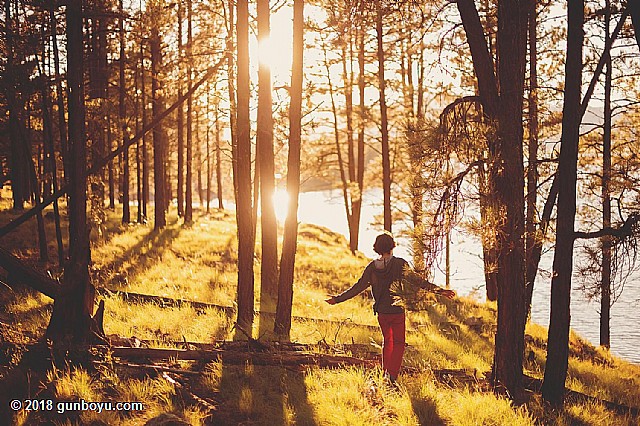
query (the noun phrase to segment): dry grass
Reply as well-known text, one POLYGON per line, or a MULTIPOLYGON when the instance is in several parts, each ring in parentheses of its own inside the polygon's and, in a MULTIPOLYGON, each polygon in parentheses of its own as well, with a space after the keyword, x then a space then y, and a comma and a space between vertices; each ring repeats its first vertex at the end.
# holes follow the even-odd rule
MULTIPOLYGON (((142 424, 161 413, 170 413, 193 424, 320 425, 432 425, 637 424, 638 419, 615 415, 595 403, 569 404, 561 411, 550 410, 534 395, 526 406, 514 407, 508 400, 468 387, 452 387, 438 382, 431 371, 444 368, 475 370, 479 376, 491 368, 496 307, 462 298, 449 302, 427 298, 408 314, 405 364, 418 372, 400 377, 400 392, 386 388, 379 369, 346 368, 335 370, 312 368, 300 373, 277 367, 237 366, 220 363, 186 366, 203 372, 191 382, 195 393, 215 401, 218 407, 211 418, 200 404, 185 401, 173 384, 161 377, 112 368, 90 371, 70 368, 51 371, 41 384, 54 400, 141 401, 146 405, 143 412, 115 413, 19 413, 14 420, 19 424, 87 424, 96 420, 111 425, 142 424)), ((236 243, 233 215, 222 212, 198 216, 193 226, 186 228, 172 215, 165 230, 155 234, 149 225, 119 225, 119 211, 109 215, 103 238, 94 240, 92 274, 99 287, 234 306, 236 243)), ((333 320, 337 322, 293 321, 292 340, 304 343, 351 343, 382 344, 379 333, 357 324, 377 325, 368 296, 363 295, 336 307, 323 303, 326 295, 341 291, 356 280, 368 259, 350 254, 345 238, 314 225, 301 225, 293 311, 294 315, 333 320)), ((155 346, 169 346, 171 341, 211 342, 231 339, 233 319, 216 309, 199 310, 192 307, 168 308, 152 303, 132 304, 114 296, 107 296, 106 301, 105 330, 109 334, 156 341, 155 346)), ((622 404, 640 406, 640 368, 589 347, 572 334, 572 347, 576 353, 597 354, 571 359, 568 384, 572 389, 622 404)), ((22 334, 21 341, 32 341, 42 334, 50 315, 51 299, 26 291, 0 289, 0 299, 7 313, 2 322, 12 321, 12 329, 3 331, 3 336, 22 334)), ((531 338, 526 350, 533 352, 535 360, 524 365, 528 374, 541 377, 544 367, 546 329, 528 324, 527 333, 531 338)), ((37 255, 32 222, 1 241, 29 260, 37 255)), ((0 223, 4 223, 16 214, 0 211, 0 223)), ((55 262, 39 266, 57 274, 55 262)))

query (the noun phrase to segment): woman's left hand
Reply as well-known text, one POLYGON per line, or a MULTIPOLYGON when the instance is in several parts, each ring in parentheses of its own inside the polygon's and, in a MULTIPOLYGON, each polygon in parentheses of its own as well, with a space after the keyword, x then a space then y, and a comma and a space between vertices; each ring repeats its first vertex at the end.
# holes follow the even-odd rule
POLYGON ((446 289, 439 289, 436 294, 438 294, 445 297, 449 299, 453 299, 456 295, 455 291, 446 289))

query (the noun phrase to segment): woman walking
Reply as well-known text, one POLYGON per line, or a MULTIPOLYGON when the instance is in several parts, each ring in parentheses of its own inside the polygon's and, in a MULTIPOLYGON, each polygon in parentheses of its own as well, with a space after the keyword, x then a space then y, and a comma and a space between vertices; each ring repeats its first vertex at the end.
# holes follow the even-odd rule
POLYGON ((404 259, 393 256, 393 249, 396 245, 393 238, 390 234, 384 233, 377 236, 373 247, 375 252, 381 256, 377 259, 372 261, 365 269, 360 279, 350 288, 338 295, 330 297, 324 301, 332 305, 343 302, 357 295, 371 286, 374 301, 373 310, 378 317, 378 321, 383 335, 383 349, 382 364, 385 375, 391 383, 394 383, 400 371, 405 347, 405 315, 401 296, 409 291, 412 286, 424 289, 451 299, 456 296, 454 291, 444 289, 425 280, 412 270, 404 259))

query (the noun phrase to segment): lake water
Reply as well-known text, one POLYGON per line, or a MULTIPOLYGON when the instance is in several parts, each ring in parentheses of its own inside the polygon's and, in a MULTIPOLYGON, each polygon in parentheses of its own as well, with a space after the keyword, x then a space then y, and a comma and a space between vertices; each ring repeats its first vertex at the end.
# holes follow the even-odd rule
MULTIPOLYGON (((635 363, 640 363, 640 273, 630 277, 620 297, 612 307, 611 318, 611 349, 614 354, 635 363)), ((459 233, 454 233, 451 238, 451 287, 460 295, 478 294, 478 299, 484 300, 484 281, 481 244, 473 238, 466 238, 459 233)), ((341 192, 336 191, 309 192, 300 194, 298 215, 300 222, 320 225, 347 236, 348 229, 341 192)), ((571 328, 596 346, 599 341, 599 302, 590 302, 577 287, 579 283, 574 279, 574 290, 571 296, 571 328)), ((540 273, 535 284, 532 305, 532 321, 547 327, 549 322, 550 308, 550 292, 551 280, 548 272, 551 268, 553 256, 551 252, 542 257, 541 268, 548 273, 540 273)), ((359 249, 368 257, 376 256, 372 249, 375 237, 383 227, 372 225, 373 217, 381 214, 381 197, 377 197, 375 192, 367 193, 363 207, 359 249)), ((277 192, 275 204, 278 216, 282 221, 286 214, 286 192, 277 192)), ((398 247, 393 253, 397 256, 410 260, 407 241, 398 238, 398 247)), ((444 284, 444 274, 440 271, 436 271, 435 283, 444 284)), ((400 231, 400 226, 395 225, 394 232, 400 231)))

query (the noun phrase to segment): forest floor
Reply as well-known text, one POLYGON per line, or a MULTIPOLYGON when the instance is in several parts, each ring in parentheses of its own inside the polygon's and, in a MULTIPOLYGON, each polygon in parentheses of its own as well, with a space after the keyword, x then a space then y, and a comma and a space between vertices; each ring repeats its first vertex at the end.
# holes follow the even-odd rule
MULTIPOLYGON (((26 362, 42 340, 53 305, 52 299, 25 287, 0 285, 0 395, 5 412, 12 398, 32 406, 12 412, 7 424, 110 425, 170 424, 215 425, 539 425, 639 425, 638 409, 628 411, 624 407, 640 407, 640 368, 591 346, 572 332, 567 387, 574 391, 561 411, 543 405, 535 380, 542 378, 546 353, 546 329, 534 324, 527 325, 525 370, 531 386, 523 402, 516 404, 492 392, 485 377, 492 363, 496 307, 467 298, 441 300, 427 295, 407 313, 407 347, 398 389, 388 387, 378 366, 381 338, 368 296, 362 295, 336 307, 324 303, 327 294, 335 294, 355 282, 368 260, 361 255, 353 256, 344 237, 313 225, 300 225, 291 337, 292 345, 270 342, 272 315, 260 312, 256 317, 253 343, 235 341, 237 330, 233 329, 236 276, 236 239, 234 215, 226 211, 197 212, 195 222, 187 228, 173 215, 164 231, 154 232, 151 225, 121 225, 117 211, 110 212, 100 231, 93 229, 92 278, 105 307, 104 328, 113 346, 93 349, 81 366, 47 365, 38 369, 26 362), (142 402, 138 410, 97 412, 98 406, 82 411, 62 402, 80 401, 91 402, 142 402)), ((51 263, 39 263, 34 220, 1 239, 0 244, 34 267, 59 276, 52 219, 46 214, 51 263)), ((6 200, 0 202, 0 225, 15 217, 6 200)), ((255 270, 259 278, 259 251, 255 270)))

